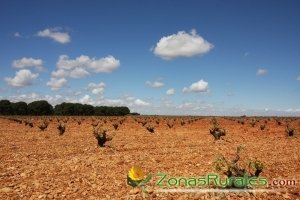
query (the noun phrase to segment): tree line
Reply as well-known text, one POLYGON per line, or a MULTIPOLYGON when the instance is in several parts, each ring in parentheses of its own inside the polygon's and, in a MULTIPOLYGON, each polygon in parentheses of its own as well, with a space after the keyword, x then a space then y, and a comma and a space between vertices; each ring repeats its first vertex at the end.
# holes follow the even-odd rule
POLYGON ((34 101, 28 104, 25 102, 11 102, 8 100, 0 100, 0 115, 56 115, 79 116, 89 116, 93 115, 100 116, 121 116, 125 115, 130 114, 129 108, 124 106, 115 107, 107 106, 94 106, 85 104, 75 103, 68 103, 64 102, 59 104, 54 107, 45 100, 34 101))

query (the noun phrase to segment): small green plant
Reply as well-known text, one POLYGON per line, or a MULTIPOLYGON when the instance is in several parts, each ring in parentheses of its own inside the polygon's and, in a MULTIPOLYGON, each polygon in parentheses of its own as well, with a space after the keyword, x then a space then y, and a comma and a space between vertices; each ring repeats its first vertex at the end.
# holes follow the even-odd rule
POLYGON ((244 125, 244 120, 242 119, 240 120, 236 121, 240 124, 244 125))
POLYGON ((147 126, 146 128, 150 133, 154 133, 154 127, 150 126, 147 126))
POLYGON ((66 127, 64 123, 63 122, 59 122, 59 123, 57 127, 58 131, 59 129, 59 135, 63 135, 65 131, 66 127))
POLYGON ((263 130, 267 127, 265 126, 267 125, 263 124, 261 126, 260 124, 260 129, 263 130))
POLYGON ((251 126, 254 127, 255 127, 256 123, 256 121, 257 120, 253 119, 252 120, 250 123, 251 126))
POLYGON ((94 128, 93 134, 97 140, 99 148, 100 147, 104 147, 104 144, 108 141, 112 140, 112 138, 108 137, 106 133, 107 133, 107 130, 106 130, 99 128, 94 128))
POLYGON ((117 130, 119 126, 119 125, 115 123, 116 124, 113 124, 114 129, 117 130))
POLYGON ((215 140, 220 140, 222 136, 225 136, 226 135, 225 130, 225 129, 219 127, 219 125, 217 121, 215 120, 214 119, 216 118, 213 118, 212 122, 213 124, 212 128, 210 128, 210 134, 212 134, 214 136, 215 140))
POLYGON ((248 170, 239 163, 238 163, 240 159, 240 153, 243 148, 243 146, 238 146, 236 152, 235 157, 233 160, 229 160, 229 161, 222 155, 217 156, 213 163, 216 171, 221 172, 225 175, 232 180, 227 186, 227 187, 232 188, 243 188, 247 187, 247 184, 239 184, 235 182, 236 178, 254 177, 258 177, 261 173, 262 172, 264 167, 261 161, 257 160, 251 161, 248 162, 248 170))
POLYGON ((167 123, 167 126, 170 128, 172 128, 174 125, 175 124, 167 123))
POLYGON ((185 121, 182 120, 181 122, 181 126, 185 125, 185 121))
POLYGON ((31 129, 33 126, 33 125, 32 121, 28 121, 26 119, 24 122, 26 127, 28 125, 31 129))
POLYGON ((144 126, 148 123, 145 121, 140 123, 142 123, 142 126, 144 126))
POLYGON ((38 126, 42 132, 43 131, 48 127, 48 121, 47 123, 44 119, 43 122, 39 125, 38 126))
POLYGON ((281 121, 277 120, 277 123, 280 127, 282 123, 281 122, 281 121))
POLYGON ((286 128, 286 132, 288 136, 294 136, 296 133, 296 131, 294 127, 292 127, 288 124, 286 128))

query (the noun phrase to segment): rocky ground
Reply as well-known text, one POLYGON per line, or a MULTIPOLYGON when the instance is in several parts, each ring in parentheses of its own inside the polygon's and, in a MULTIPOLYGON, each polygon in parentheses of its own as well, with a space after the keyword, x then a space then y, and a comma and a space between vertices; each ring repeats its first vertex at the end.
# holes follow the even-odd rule
POLYGON ((128 185, 126 179, 128 171, 134 164, 143 168, 146 174, 154 174, 147 187, 146 199, 286 199, 300 199, 300 119, 280 119, 281 125, 274 119, 258 119, 254 127, 250 124, 252 118, 217 118, 218 123, 227 130, 224 140, 215 141, 209 130, 212 125, 212 118, 172 117, 129 117, 108 117, 104 118, 96 117, 59 118, 63 120, 69 119, 66 123, 66 132, 60 136, 57 129, 57 118, 51 117, 46 119, 49 123, 48 127, 42 132, 38 127, 44 118, 38 117, 22 117, 20 123, 11 119, 0 118, 0 199, 142 199, 142 191, 128 185), (235 192, 223 193, 211 192, 207 193, 193 192, 171 192, 165 193, 158 190, 163 189, 155 184, 159 179, 158 172, 166 172, 169 176, 180 177, 195 177, 204 176, 211 172, 216 172, 213 162, 220 153, 229 159, 234 159, 236 150, 239 145, 244 145, 241 155, 241 162, 258 159, 265 165, 261 176, 268 178, 269 185, 263 189, 272 189, 268 192, 235 192), (114 137, 103 148, 97 147, 97 141, 93 134, 93 124, 100 126, 108 130, 108 134, 114 137), (271 184, 274 179, 294 179, 297 184, 290 186, 275 186, 271 184), (293 137, 287 137, 285 130, 286 122, 296 128, 297 134, 293 137), (24 120, 32 120, 34 127, 25 126, 24 120), (154 133, 150 133, 145 127, 154 127, 154 133), (260 125, 266 124, 265 130, 261 130, 260 125), (117 129, 113 128, 113 124, 118 124, 117 129))

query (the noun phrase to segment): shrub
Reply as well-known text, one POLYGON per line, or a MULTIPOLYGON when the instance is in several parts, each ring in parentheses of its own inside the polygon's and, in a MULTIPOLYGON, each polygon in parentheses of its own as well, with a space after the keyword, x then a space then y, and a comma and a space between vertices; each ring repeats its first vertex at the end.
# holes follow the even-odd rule
POLYGON ((267 127, 265 126, 267 125, 263 124, 261 126, 260 124, 260 129, 263 130, 267 127))
POLYGON ((32 128, 33 126, 33 125, 32 121, 25 120, 24 122, 26 127, 27 125, 32 128))
POLYGON ((219 127, 219 126, 216 120, 212 120, 213 125, 211 129, 210 127, 210 134, 212 134, 214 136, 215 140, 219 140, 222 136, 225 136, 225 129, 219 127))
POLYGON ((154 133, 154 127, 150 126, 149 125, 146 129, 151 133, 154 133))
POLYGON ((260 175, 264 168, 262 162, 258 160, 251 161, 247 162, 249 167, 247 172, 246 167, 244 167, 238 163, 240 159, 240 153, 243 147, 242 146, 238 146, 236 151, 235 158, 232 160, 228 161, 223 155, 219 155, 215 160, 213 163, 215 167, 216 171, 221 172, 225 175, 231 180, 227 186, 227 187, 232 188, 243 188, 247 187, 247 183, 238 184, 238 183, 234 181, 238 178, 253 177, 257 177, 260 175))
POLYGON ((168 127, 171 128, 174 126, 173 124, 169 123, 167 123, 168 127))
POLYGON ((295 128, 292 127, 288 124, 286 128, 286 132, 288 136, 294 136, 296 132, 295 128))
POLYGON ((256 123, 256 121, 257 120, 253 119, 252 120, 250 123, 251 126, 254 127, 255 127, 256 123))
POLYGON ((40 125, 37 126, 39 127, 41 131, 43 131, 48 127, 48 123, 44 120, 43 121, 40 125))
POLYGON ((116 124, 113 124, 114 129, 117 130, 119 125, 115 123, 116 124))
POLYGON ((65 127, 66 128, 64 123, 63 122, 59 122, 58 126, 57 127, 58 131, 59 129, 59 135, 63 135, 65 131, 65 127))
POLYGON ((100 147, 104 147, 104 144, 108 141, 112 140, 112 138, 108 137, 107 136, 106 132, 108 131, 100 128, 94 128, 93 134, 97 140, 99 148, 100 147))
POLYGON ((185 125, 185 121, 182 120, 181 122, 181 126, 185 125))

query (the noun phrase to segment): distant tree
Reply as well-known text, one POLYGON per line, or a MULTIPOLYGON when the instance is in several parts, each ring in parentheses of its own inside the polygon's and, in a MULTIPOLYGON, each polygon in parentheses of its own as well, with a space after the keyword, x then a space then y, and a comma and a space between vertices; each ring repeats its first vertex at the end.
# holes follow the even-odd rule
POLYGON ((94 107, 91 105, 84 104, 83 107, 84 112, 83 115, 94 115, 95 111, 94 112, 94 107))
POLYGON ((0 100, 0 115, 13 115, 13 109, 10 101, 8 100, 0 100))
POLYGON ((129 113, 129 115, 140 115, 140 114, 136 112, 131 112, 133 113, 129 113))
POLYGON ((13 111, 13 113, 16 115, 27 115, 28 113, 28 107, 27 103, 23 102, 15 102, 17 103, 13 103, 11 104, 13 111))
POLYGON ((35 101, 28 104, 28 114, 33 115, 52 115, 53 113, 53 109, 52 105, 48 103, 48 102, 44 100, 39 100, 41 101, 35 101))

